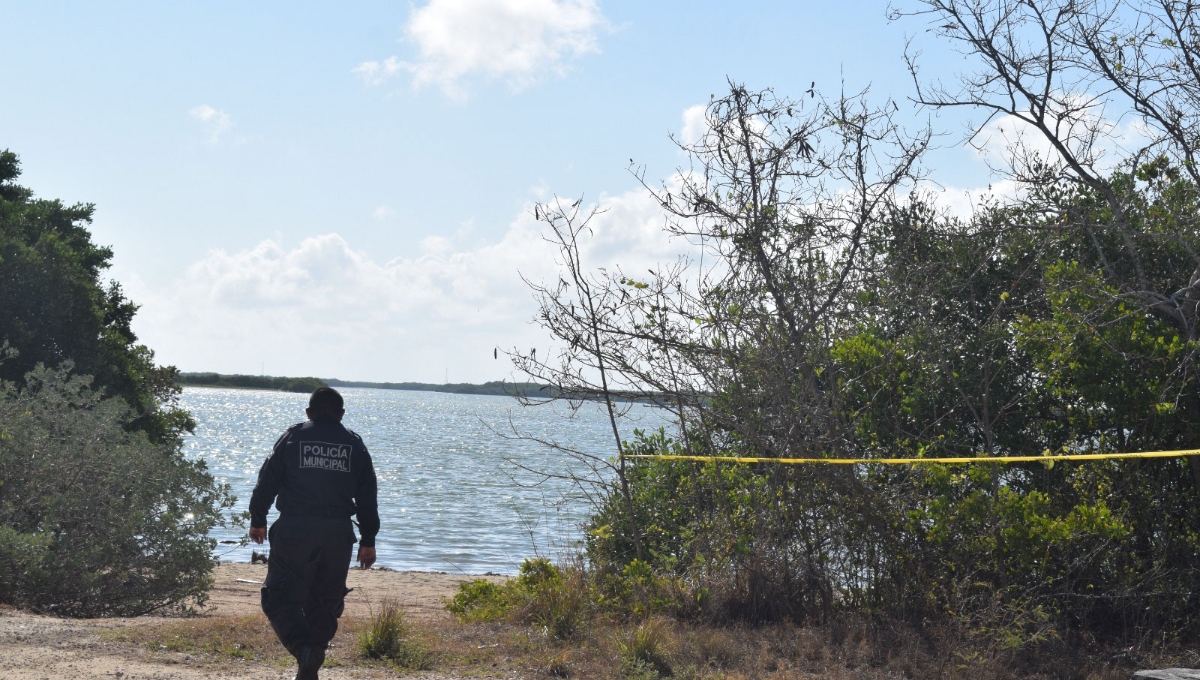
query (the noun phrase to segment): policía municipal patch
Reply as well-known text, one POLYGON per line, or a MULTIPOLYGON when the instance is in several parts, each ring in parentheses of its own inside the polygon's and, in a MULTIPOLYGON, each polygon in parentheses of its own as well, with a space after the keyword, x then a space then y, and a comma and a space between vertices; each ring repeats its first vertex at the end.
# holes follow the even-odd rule
POLYGON ((345 472, 351 472, 351 458, 352 446, 347 444, 306 441, 300 441, 300 467, 345 472))

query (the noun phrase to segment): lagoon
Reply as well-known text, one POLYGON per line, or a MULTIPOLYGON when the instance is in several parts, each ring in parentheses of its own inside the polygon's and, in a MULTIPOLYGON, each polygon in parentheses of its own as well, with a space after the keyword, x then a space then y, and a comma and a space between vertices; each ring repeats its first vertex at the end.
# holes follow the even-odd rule
MULTIPOLYGON (((511 397, 341 387, 346 403, 345 425, 362 436, 371 453, 378 478, 382 529, 377 539, 378 565, 394 569, 472 573, 514 574, 524 558, 537 554, 553 556, 578 544, 581 534, 579 526, 589 513, 588 503, 563 480, 544 479, 522 467, 545 472, 584 472, 582 465, 562 452, 527 439, 513 437, 513 431, 608 458, 616 455, 611 429, 601 404, 587 404, 573 414, 563 404, 525 407, 511 397)), ((205 461, 214 476, 230 485, 238 500, 233 513, 245 511, 260 467, 278 436, 290 425, 303 421, 308 395, 260 390, 184 387, 180 402, 197 420, 196 432, 185 441, 185 455, 205 461)), ((670 427, 662 409, 634 406, 620 425, 624 436, 636 428, 670 427)), ((248 561, 253 546, 218 544, 215 554, 224 561, 248 561)), ((237 541, 246 529, 217 528, 212 536, 220 541, 237 541)), ((278 517, 273 509, 269 521, 278 517)))

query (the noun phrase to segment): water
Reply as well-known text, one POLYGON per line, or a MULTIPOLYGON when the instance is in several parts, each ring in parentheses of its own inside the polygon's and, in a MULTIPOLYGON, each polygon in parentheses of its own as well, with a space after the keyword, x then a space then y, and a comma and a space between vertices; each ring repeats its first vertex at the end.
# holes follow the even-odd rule
MULTIPOLYGON (((531 441, 511 437, 513 426, 524 435, 557 442, 608 459, 615 449, 608 418, 600 405, 588 404, 572 417, 564 406, 521 407, 515 398, 356 388, 343 388, 346 405, 345 425, 362 436, 371 453, 378 478, 382 528, 377 540, 378 564, 395 569, 514 574, 522 559, 537 553, 552 556, 576 543, 589 506, 565 480, 551 479, 532 487, 541 477, 520 467, 547 472, 585 472, 583 465, 564 453, 531 441)), ((268 391, 186 387, 180 401, 197 421, 196 433, 184 443, 187 456, 205 460, 215 477, 230 484, 238 500, 234 513, 245 511, 258 471, 278 436, 289 426, 303 420, 308 395, 268 391)), ((649 429, 667 425, 661 409, 633 406, 620 426, 624 435, 636 427, 649 429)), ((254 546, 241 547, 219 544, 216 553, 222 560, 247 561, 254 546)), ((237 541, 246 529, 218 528, 213 535, 218 540, 237 541)), ((273 508, 269 522, 278 515, 273 508)))

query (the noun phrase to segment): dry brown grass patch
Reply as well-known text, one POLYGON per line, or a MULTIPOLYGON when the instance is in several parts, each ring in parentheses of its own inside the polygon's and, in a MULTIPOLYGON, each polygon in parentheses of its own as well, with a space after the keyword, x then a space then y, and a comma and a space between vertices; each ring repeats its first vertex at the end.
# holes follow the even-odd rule
MULTIPOLYGON (((559 678, 610 680, 653 677, 669 671, 680 680, 786 679, 819 677, 823 680, 893 680, 897 678, 1008 680, 1012 678, 1070 677, 1079 680, 1123 680, 1129 676, 1129 665, 1105 663, 1105 659, 1065 659, 1054 668, 988 668, 963 663, 961 659, 939 657, 933 650, 945 641, 930 640, 904 627, 883 627, 863 619, 848 619, 815 628, 783 623, 755 627, 690 625, 667 619, 656 620, 637 640, 637 624, 595 621, 570 640, 557 639, 541 627, 508 623, 462 623, 448 618, 432 621, 408 620, 406 633, 428 650, 433 670, 470 677, 518 676, 548 680, 559 678), (658 651, 642 649, 643 664, 623 664, 623 659, 640 655, 634 648, 650 642, 658 651), (667 662, 656 666, 653 659, 667 662)), ((110 639, 127 642, 177 664, 184 653, 193 657, 192 663, 222 665, 261 663, 279 668, 294 663, 275 638, 265 618, 259 615, 148 620, 107 634, 110 639)), ((356 637, 370 625, 367 619, 344 619, 326 663, 330 666, 391 669, 390 663, 367 659, 356 650, 356 637)), ((1156 664, 1177 665, 1194 660, 1181 658, 1156 664)))
MULTIPOLYGON (((221 665, 235 663, 257 662, 278 666, 291 666, 295 661, 278 641, 265 616, 259 615, 211 616, 174 619, 144 619, 133 625, 105 633, 107 639, 136 646, 153 655, 189 655, 196 663, 221 665)), ((355 619, 343 619, 337 635, 332 642, 326 661, 326 667, 351 664, 355 661, 353 631, 359 624, 355 619)))
POLYGON ((185 654, 207 660, 275 661, 278 657, 287 655, 278 642, 264 616, 238 616, 151 620, 109 633, 111 639, 138 645, 152 652, 168 652, 185 654))

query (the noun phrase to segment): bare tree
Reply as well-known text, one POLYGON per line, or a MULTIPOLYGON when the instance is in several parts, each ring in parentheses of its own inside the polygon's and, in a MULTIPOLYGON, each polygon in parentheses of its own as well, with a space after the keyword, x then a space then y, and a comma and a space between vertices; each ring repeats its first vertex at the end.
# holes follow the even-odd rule
MULTIPOLYGON (((835 338, 854 321, 853 291, 877 269, 886 217, 918 183, 921 157, 929 142, 928 129, 909 136, 895 120, 896 104, 871 109, 863 95, 826 100, 812 91, 805 100, 791 100, 731 83, 729 94, 709 103, 701 138, 679 142, 691 160, 670 179, 652 185, 638 168, 634 172, 662 208, 666 233, 697 253, 643 272, 586 269, 580 253, 597 211, 557 201, 536 207, 536 217, 547 224, 547 238, 559 248, 562 274, 554 283, 529 282, 540 304, 537 320, 557 341, 556 354, 513 353, 517 368, 564 399, 603 401, 621 454, 626 451, 616 424, 623 403, 650 401, 672 410, 690 451, 792 457, 838 456, 853 449, 840 412, 839 383, 830 350, 835 338)), ((783 565, 766 579, 803 579, 795 593, 802 606, 828 614, 833 604, 828 558, 849 529, 832 517, 831 488, 843 498, 861 497, 860 480, 849 470, 773 467, 762 471, 780 495, 756 522, 759 539, 783 565)), ((620 456, 612 471, 631 520, 638 516, 627 482, 627 463, 620 456)), ((763 601, 763 608, 782 607, 781 603, 763 601)))
POLYGON ((694 245, 707 261, 683 258, 641 275, 615 270, 588 274, 580 261, 579 239, 587 233, 595 211, 580 215, 580 203, 540 205, 536 210, 562 254, 563 275, 553 286, 529 282, 540 303, 539 321, 561 344, 554 358, 517 353, 517 367, 535 379, 548 382, 565 398, 604 398, 614 419, 610 398, 653 400, 674 409, 681 426, 732 430, 763 452, 779 456, 819 451, 823 456, 840 449, 838 427, 830 418, 837 396, 822 376, 828 335, 846 319, 841 297, 872 270, 882 218, 919 179, 919 159, 930 142, 927 129, 908 137, 893 118, 894 104, 871 110, 862 95, 829 102, 810 92, 810 102, 782 99, 769 90, 755 93, 731 82, 729 95, 709 104, 702 138, 679 144, 693 162, 665 184, 650 186, 641 169, 636 173, 664 210, 666 232, 694 245), (765 381, 795 381, 794 389, 760 389, 747 409, 714 408, 713 396, 730 385, 765 381), (792 402, 766 409, 761 401, 782 395, 792 402))
MULTIPOLYGON (((626 347, 613 347, 613 341, 624 339, 611 333, 610 320, 619 314, 623 303, 607 277, 587 271, 581 255, 579 238, 590 231, 589 224, 598 211, 594 206, 584 216, 580 215, 581 198, 567 207, 560 201, 536 206, 534 215, 547 223, 550 232, 544 237, 558 248, 561 271, 557 282, 549 286, 524 279, 534 292, 540 308, 538 320, 557 339, 565 343, 554 365, 538 359, 535 351, 511 353, 515 366, 527 375, 551 386, 553 398, 569 400, 577 405, 593 398, 603 402, 614 439, 616 453, 615 464, 607 464, 594 455, 585 455, 594 474, 603 466, 615 472, 626 511, 632 526, 636 556, 643 558, 639 528, 626 472, 627 461, 617 419, 624 407, 617 404, 618 399, 635 395, 640 385, 627 381, 609 385, 615 367, 619 378, 629 374, 629 366, 612 366, 613 358, 638 357, 626 347)), ((576 484, 593 483, 598 480, 577 480, 576 484)))
MULTIPOLYGON (((707 409, 707 421, 736 433, 771 455, 829 454, 845 449, 836 422, 837 394, 826 371, 828 340, 847 320, 844 296, 873 271, 873 259, 884 237, 880 230, 882 218, 915 184, 920 175, 919 160, 930 142, 928 129, 908 136, 893 117, 897 107, 891 102, 871 109, 864 94, 827 100, 810 91, 808 101, 780 98, 771 91, 751 92, 732 82, 729 95, 712 102, 705 113, 705 134, 680 145, 692 161, 672 182, 649 188, 667 214, 667 231, 701 246, 713 264, 700 272, 688 305, 671 310, 677 337, 688 323, 695 329, 676 362, 703 379, 703 393, 717 392, 732 384, 759 384, 754 395, 741 395, 748 409, 707 409), (789 403, 764 403, 782 398, 789 403)), ((681 293, 679 282, 659 280, 651 289, 681 293)), ((664 316, 656 295, 647 311, 664 316)))

